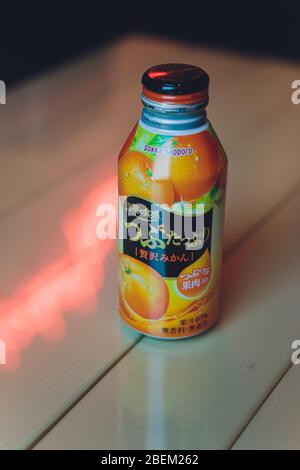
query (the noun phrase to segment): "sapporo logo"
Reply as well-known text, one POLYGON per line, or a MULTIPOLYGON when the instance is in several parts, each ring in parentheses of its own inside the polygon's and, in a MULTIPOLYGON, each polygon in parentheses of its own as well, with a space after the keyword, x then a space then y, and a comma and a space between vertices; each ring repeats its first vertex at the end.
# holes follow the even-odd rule
POLYGON ((0 366, 6 364, 6 346, 5 342, 0 340, 0 366))
POLYGON ((300 103, 300 80, 295 80, 294 82, 293 80, 291 87, 294 91, 293 91, 291 96, 291 100, 294 105, 299 105, 300 103))
POLYGON ((0 104, 6 104, 6 85, 4 81, 0 80, 0 104))

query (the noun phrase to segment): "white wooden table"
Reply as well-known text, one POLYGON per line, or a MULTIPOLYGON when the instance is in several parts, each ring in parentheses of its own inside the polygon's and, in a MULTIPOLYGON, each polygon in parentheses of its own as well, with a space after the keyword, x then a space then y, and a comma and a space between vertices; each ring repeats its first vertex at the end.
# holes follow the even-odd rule
POLYGON ((71 449, 105 449, 300 448, 300 366, 291 366, 291 343, 300 337, 300 271, 299 248, 300 226, 300 107, 291 104, 291 82, 300 78, 300 65, 247 57, 149 37, 138 36, 126 38, 101 51, 8 93, 7 104, 0 106, 0 254, 0 339, 7 339, 7 365, 0 365, 0 448, 71 449), (115 199, 116 155, 139 114, 140 75, 148 67, 156 63, 175 62, 195 63, 207 69, 211 77, 209 115, 228 154, 229 168, 221 322, 210 333, 185 341, 169 342, 147 339, 122 326, 117 315, 116 286, 116 252, 114 242, 97 242, 95 208, 102 199, 115 199))

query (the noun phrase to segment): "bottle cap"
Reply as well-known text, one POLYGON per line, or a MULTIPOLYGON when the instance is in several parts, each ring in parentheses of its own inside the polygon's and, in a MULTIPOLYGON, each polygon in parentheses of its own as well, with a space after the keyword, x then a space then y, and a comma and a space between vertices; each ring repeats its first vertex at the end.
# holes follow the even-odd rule
POLYGON ((208 95, 209 75, 202 69, 193 65, 181 64, 164 64, 151 67, 143 74, 142 80, 144 97, 154 101, 178 104, 192 104, 201 102, 208 103, 208 95))

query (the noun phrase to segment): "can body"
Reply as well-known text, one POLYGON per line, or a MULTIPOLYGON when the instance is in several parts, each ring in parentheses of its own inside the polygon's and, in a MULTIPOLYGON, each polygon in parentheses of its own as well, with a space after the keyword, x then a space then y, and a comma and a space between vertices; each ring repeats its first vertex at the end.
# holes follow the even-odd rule
POLYGON ((139 122, 129 137, 120 154, 118 164, 119 190, 119 309, 122 319, 132 328, 144 334, 158 338, 175 339, 193 336, 206 331, 216 322, 218 315, 219 292, 222 258, 222 242, 227 165, 226 155, 210 123, 206 121, 200 128, 173 131, 154 128, 139 122))

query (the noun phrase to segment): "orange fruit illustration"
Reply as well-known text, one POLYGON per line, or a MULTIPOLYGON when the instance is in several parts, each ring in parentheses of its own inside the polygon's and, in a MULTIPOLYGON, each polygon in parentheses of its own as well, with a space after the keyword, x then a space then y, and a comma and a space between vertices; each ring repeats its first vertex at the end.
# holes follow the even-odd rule
POLYGON ((153 177, 153 169, 154 163, 149 157, 137 151, 129 151, 120 158, 119 163, 119 194, 125 196, 129 195, 136 196, 149 201, 159 203, 164 203, 170 206, 174 203, 174 193, 172 185, 169 180, 155 180, 153 177))
POLYGON ((211 268, 210 255, 207 249, 202 256, 192 264, 183 269, 179 275, 177 279, 177 287, 180 292, 185 296, 190 297, 195 296, 202 292, 207 286, 209 282, 211 273, 211 268))
POLYGON ((191 201, 199 198, 208 192, 216 182, 222 168, 225 163, 222 153, 222 149, 216 140, 212 138, 209 132, 205 131, 200 134, 185 136, 178 136, 177 141, 176 149, 192 147, 194 152, 190 155, 174 155, 170 160, 170 177, 174 188, 176 201, 191 201))
POLYGON ((135 313, 144 318, 150 320, 155 320, 161 318, 164 314, 168 306, 169 300, 169 292, 165 280, 151 267, 125 254, 120 254, 119 258, 120 282, 120 293, 124 306, 131 309, 135 313))

